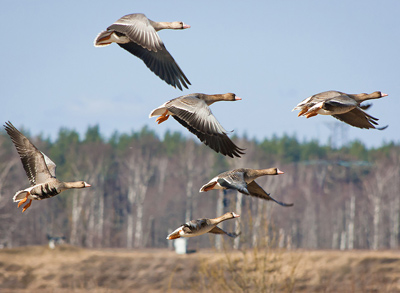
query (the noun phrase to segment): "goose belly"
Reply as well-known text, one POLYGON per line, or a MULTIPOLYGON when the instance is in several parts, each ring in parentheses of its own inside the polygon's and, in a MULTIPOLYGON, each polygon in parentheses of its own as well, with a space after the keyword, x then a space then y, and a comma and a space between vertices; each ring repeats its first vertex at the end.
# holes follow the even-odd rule
POLYGON ((30 193, 33 198, 37 200, 40 200, 48 198, 53 197, 60 193, 62 191, 57 190, 57 188, 46 183, 42 184, 40 184, 35 186, 31 189, 30 193))

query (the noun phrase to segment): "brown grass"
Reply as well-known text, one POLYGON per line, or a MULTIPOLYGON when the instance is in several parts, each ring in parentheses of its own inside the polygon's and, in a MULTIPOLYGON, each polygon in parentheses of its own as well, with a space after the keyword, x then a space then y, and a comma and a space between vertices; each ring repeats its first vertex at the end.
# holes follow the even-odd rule
POLYGON ((203 262, 201 268, 203 283, 207 289, 217 292, 223 291, 238 292, 400 292, 400 256, 398 252, 348 251, 295 251, 291 252, 285 251, 273 250, 262 252, 252 253, 246 252, 233 252, 226 256, 226 261, 222 258, 203 262))
POLYGON ((319 251, 253 250, 220 252, 204 251, 187 255, 176 255, 173 251, 157 249, 151 250, 90 250, 67 246, 61 246, 52 251, 46 247, 26 247, 0 250, 0 292, 144 292, 181 292, 185 291, 200 292, 400 292, 400 254, 396 251, 319 251))

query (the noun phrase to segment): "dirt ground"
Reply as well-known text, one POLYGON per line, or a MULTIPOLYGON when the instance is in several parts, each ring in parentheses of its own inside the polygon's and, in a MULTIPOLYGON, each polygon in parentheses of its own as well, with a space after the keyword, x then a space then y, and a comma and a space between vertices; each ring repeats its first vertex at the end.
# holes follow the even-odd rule
POLYGON ((178 255, 167 249, 130 250, 116 249, 89 250, 65 245, 52 250, 45 246, 24 247, 0 250, 0 292, 7 292, 340 292, 400 292, 400 253, 396 251, 311 251, 297 250, 293 251, 271 250, 228 251, 218 252, 211 250, 182 255, 178 255))

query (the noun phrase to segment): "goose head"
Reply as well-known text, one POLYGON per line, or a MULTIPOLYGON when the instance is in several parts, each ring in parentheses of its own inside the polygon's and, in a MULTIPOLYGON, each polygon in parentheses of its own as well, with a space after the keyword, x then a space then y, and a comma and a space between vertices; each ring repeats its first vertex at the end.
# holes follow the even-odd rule
POLYGON ((183 29, 187 29, 191 27, 191 26, 184 23, 184 22, 174 21, 176 22, 171 22, 169 26, 170 29, 174 29, 176 30, 183 29))
POLYGON ((233 101, 242 100, 241 98, 237 96, 233 93, 228 93, 221 95, 223 96, 223 100, 228 101, 233 101))
POLYGON ((367 100, 374 99, 378 99, 389 95, 384 93, 383 93, 380 91, 376 91, 372 93, 371 94, 363 93, 356 95, 355 96, 356 101, 361 102, 367 100))
POLYGON ((233 93, 227 93, 225 94, 215 94, 211 95, 199 94, 199 98, 203 99, 207 104, 208 105, 210 105, 214 103, 214 102, 223 101, 235 101, 242 100, 241 98, 237 96, 233 93))
POLYGON ((75 183, 75 188, 82 188, 91 187, 91 185, 84 181, 79 181, 75 183))

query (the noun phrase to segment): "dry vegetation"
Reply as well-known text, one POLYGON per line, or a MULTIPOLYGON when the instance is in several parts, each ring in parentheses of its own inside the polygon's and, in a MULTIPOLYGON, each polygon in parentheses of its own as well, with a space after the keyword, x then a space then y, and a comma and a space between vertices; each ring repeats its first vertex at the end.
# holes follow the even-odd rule
POLYGON ((60 246, 54 250, 41 246, 0 250, 0 292, 177 292, 181 291, 204 292, 400 292, 400 253, 391 251, 315 251, 257 250, 217 252, 213 251, 203 251, 186 255, 177 255, 172 251, 164 249, 132 250, 90 250, 67 246, 60 246))

